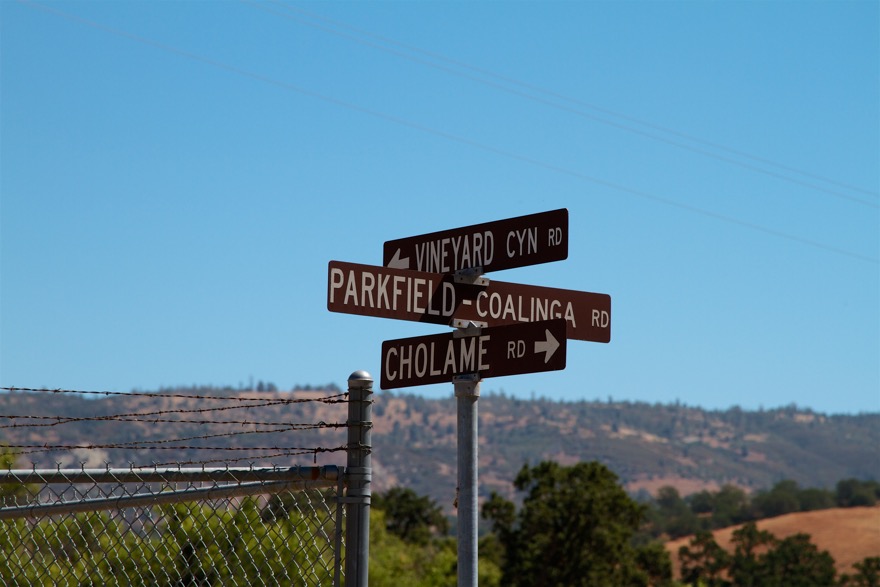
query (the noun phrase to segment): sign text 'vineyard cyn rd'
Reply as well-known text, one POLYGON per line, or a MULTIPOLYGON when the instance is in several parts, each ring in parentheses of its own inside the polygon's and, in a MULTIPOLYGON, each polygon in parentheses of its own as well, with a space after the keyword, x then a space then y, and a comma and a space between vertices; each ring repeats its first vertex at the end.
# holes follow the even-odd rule
POLYGON ((483 272, 487 272, 563 260, 568 257, 568 209, 557 210, 399 239, 385 242, 383 250, 383 266, 436 273, 450 273, 464 269, 480 268, 483 272))
POLYGON ((611 337, 611 300, 610 295, 494 281, 485 286, 456 282, 454 276, 334 261, 330 261, 328 269, 328 291, 327 306, 329 311, 447 325, 458 319, 494 326, 565 319, 568 339, 607 343, 611 337))

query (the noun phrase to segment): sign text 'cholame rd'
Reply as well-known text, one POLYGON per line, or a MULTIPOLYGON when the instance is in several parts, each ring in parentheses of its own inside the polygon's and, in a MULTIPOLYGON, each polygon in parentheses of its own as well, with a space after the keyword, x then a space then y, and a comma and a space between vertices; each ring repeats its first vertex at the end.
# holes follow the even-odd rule
POLYGON ((564 369, 566 362, 566 322, 560 318, 555 320, 486 328, 474 335, 461 335, 457 332, 386 341, 382 344, 382 369, 380 382, 382 389, 387 389, 450 382, 458 375, 477 374, 483 378, 558 370, 564 369))

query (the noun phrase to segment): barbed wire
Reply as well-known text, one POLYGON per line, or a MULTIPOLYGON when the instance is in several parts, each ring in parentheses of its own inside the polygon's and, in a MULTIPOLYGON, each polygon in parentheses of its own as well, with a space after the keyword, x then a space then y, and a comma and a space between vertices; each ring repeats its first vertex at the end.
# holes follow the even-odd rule
MULTIPOLYGON (((221 400, 247 402, 252 401, 268 401, 263 398, 256 397, 228 396, 155 392, 141 392, 97 391, 62 389, 15 387, 0 387, 0 391, 19 392, 40 392, 58 394, 73 394, 115 396, 150 397, 207 400, 221 400)), ((316 398, 281 398, 273 401, 287 404, 316 402, 323 403, 347 403, 348 392, 342 392, 334 395, 316 398)), ((279 392, 263 392, 243 389, 242 393, 281 393, 279 392)))
MULTIPOLYGON (((195 466, 219 463, 227 464, 245 461, 249 461, 252 467, 255 463, 253 456, 242 456, 244 457, 215 459, 204 459, 181 461, 153 462, 148 465, 138 465, 134 463, 128 463, 129 469, 133 470, 140 469, 153 469, 159 467, 170 467, 195 466)), ((348 449, 346 447, 331 449, 317 448, 309 450, 291 451, 279 452, 267 455, 260 455, 260 458, 265 461, 272 459, 294 457, 306 455, 313 455, 314 462, 317 462, 317 456, 319 452, 335 452, 348 449)))
MULTIPOLYGON (((270 422, 251 420, 203 420, 129 417, 124 415, 120 416, 100 416, 80 417, 58 416, 8 415, 0 415, 0 419, 15 420, 19 419, 32 420, 57 420, 53 422, 26 424, 13 423, 0 425, 0 429, 53 427, 63 424, 92 421, 109 421, 143 423, 163 423, 209 425, 256 425, 286 427, 291 430, 309 430, 348 427, 348 423, 327 423, 322 421, 315 423, 270 422)), ((137 415, 150 415, 149 412, 137 415)))
MULTIPOLYGON (((235 420, 201 420, 182 418, 161 418, 161 416, 188 414, 204 414, 223 411, 270 407, 294 403, 288 399, 247 398, 251 400, 259 400, 259 404, 246 402, 239 405, 210 407, 211 408, 180 408, 142 412, 133 412, 93 416, 73 416, 16 414, 0 415, 0 419, 12 422, 0 425, 0 429, 25 428, 42 428, 82 422, 117 422, 191 424, 202 425, 235 425, 239 426, 256 425, 284 427, 284 430, 312 430, 316 429, 346 427, 347 424, 319 422, 314 423, 265 422, 251 419, 235 420), (40 423, 19 423, 14 420, 40 420, 40 423)), ((0 388, 7 390, 31 390, 34 388, 0 388)), ((336 403, 339 395, 326 398, 336 403)), ((204 396, 184 396, 190 399, 196 399, 204 396)), ((170 397, 162 394, 152 394, 152 396, 170 397)), ((236 400, 241 398, 214 398, 236 400)))
POLYGON ((202 426, 237 426, 249 428, 172 438, 98 443, 29 443, 25 440, 17 444, 10 438, 2 445, 20 456, 89 450, 135 451, 142 456, 145 451, 194 451, 200 453, 226 453, 223 458, 211 458, 210 454, 203 458, 137 465, 137 468, 161 466, 211 464, 273 459, 312 455, 316 463, 318 454, 346 451, 349 447, 257 446, 202 445, 200 441, 204 441, 258 434, 267 434, 349 427, 348 423, 262 421, 258 418, 215 418, 196 419, 185 415, 211 414, 233 410, 250 410, 295 404, 314 403, 335 404, 348 402, 348 392, 343 392, 327 396, 306 398, 280 397, 277 391, 243 392, 259 396, 215 395, 196 393, 129 392, 21 387, 0 387, 0 391, 57 394, 74 394, 136 398, 147 398, 220 401, 224 404, 198 408, 179 408, 85 416, 14 414, 0 415, 0 429, 46 428, 82 422, 114 422, 156 424, 184 424, 202 426), (250 452, 247 456, 233 457, 227 455, 250 452))
POLYGON ((240 436, 254 434, 262 434, 289 431, 285 428, 275 428, 277 429, 265 430, 235 431, 231 432, 202 435, 160 440, 150 440, 132 441, 121 443, 116 443, 115 448, 158 448, 152 445, 158 445, 176 443, 198 440, 206 440, 214 438, 240 436))
MULTIPOLYGON (((134 470, 139 469, 149 469, 158 467, 185 466, 194 466, 211 464, 216 463, 234 463, 244 461, 249 461, 253 462, 253 457, 247 457, 230 458, 181 461, 155 462, 148 465, 140 465, 130 464, 130 469, 134 470)), ((308 451, 301 451, 299 452, 283 452, 270 455, 263 455, 262 459, 272 459, 306 455, 312 453, 308 451)))
MULTIPOLYGON (((60 451, 111 449, 125 449, 136 448, 142 450, 174 450, 223 451, 237 452, 246 451, 303 451, 306 455, 315 452, 330 452, 345 451, 349 447, 343 446, 333 448, 319 447, 290 447, 270 446, 266 447, 234 446, 203 446, 185 445, 153 446, 149 445, 141 446, 132 446, 132 443, 110 443, 106 444, 23 444, 5 444, 5 448, 18 449, 31 449, 16 454, 21 455, 60 451)), ((175 441, 192 440, 190 439, 178 439, 175 441)), ((158 444, 165 441, 154 441, 158 444)), ((192 438, 201 439, 202 437, 192 438)))
MULTIPOLYGON (((227 447, 171 446, 173 447, 156 447, 168 450, 228 451, 260 451, 277 450, 271 454, 249 455, 240 457, 206 458, 184 460, 160 461, 154 460, 147 464, 138 464, 131 460, 127 461, 128 469, 145 469, 174 466, 194 466, 221 463, 227 464, 248 461, 252 465, 258 461, 266 462, 272 459, 295 457, 306 455, 311 455, 315 464, 319 453, 331 453, 347 451, 349 446, 329 447, 227 447)), ((69 450, 115 449, 124 448, 110 444, 102 445, 3 445, 9 448, 16 448, 40 446, 40 448, 16 452, 16 456, 44 454, 69 450)), ((155 447, 136 447, 140 451, 149 450, 155 447)), ((37 467, 37 461, 31 461, 33 466, 37 467)), ((109 468, 110 460, 105 462, 109 468)), ((362 447, 368 451, 370 447, 362 447)))
POLYGON ((268 407, 287 404, 282 401, 267 401, 260 404, 255 404, 231 406, 226 406, 211 408, 204 408, 159 410, 151 412, 137 412, 99 416, 67 417, 56 417, 59 418, 70 418, 63 423, 85 421, 113 421, 144 416, 153 416, 190 413, 188 414, 225 411, 237 409, 246 409, 264 407, 268 407))

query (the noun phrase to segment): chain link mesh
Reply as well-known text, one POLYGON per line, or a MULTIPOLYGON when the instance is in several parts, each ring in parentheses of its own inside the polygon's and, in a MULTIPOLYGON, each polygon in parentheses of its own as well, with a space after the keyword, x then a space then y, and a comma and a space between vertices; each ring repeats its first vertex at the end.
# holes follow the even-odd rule
POLYGON ((227 586, 319 586, 340 584, 343 508, 338 507, 335 474, 327 474, 327 467, 283 470, 228 469, 210 472, 175 469, 168 471, 0 471, 0 585, 9 586, 227 586))

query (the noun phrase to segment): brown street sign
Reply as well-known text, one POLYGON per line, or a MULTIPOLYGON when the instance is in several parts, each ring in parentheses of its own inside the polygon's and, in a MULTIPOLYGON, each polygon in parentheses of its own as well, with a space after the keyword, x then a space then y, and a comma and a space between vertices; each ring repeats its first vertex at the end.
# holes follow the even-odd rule
POLYGON ((560 318, 566 321, 568 339, 608 343, 611 337, 611 300, 610 295, 536 286, 492 281, 486 286, 455 282, 454 276, 333 261, 328 265, 328 311, 447 325, 455 319, 468 320, 490 326, 536 322, 560 318))
POLYGON ((487 328, 474 335, 461 337, 457 332, 385 341, 382 346, 381 372, 380 383, 382 389, 388 389, 451 382, 455 376, 476 373, 483 378, 558 370, 564 369, 566 362, 566 322, 561 319, 487 328))
POLYGON ((394 240, 384 242, 383 265, 387 267, 445 274, 464 269, 480 267, 486 272, 564 260, 568 255, 568 209, 550 211, 394 240))

